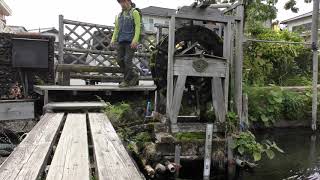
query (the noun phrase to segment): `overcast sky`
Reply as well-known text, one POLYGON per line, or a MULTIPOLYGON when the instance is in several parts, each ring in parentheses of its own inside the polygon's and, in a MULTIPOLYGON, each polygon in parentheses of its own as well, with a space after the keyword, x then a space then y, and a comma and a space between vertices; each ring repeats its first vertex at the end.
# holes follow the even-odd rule
MULTIPOLYGON (((120 7, 116 0, 5 0, 12 10, 12 16, 7 18, 7 25, 13 25, 24 26, 28 30, 32 29, 54 27, 58 28, 58 15, 60 14, 64 15, 65 19, 75 20, 107 25, 113 25, 115 16, 119 13, 120 7)), ((195 0, 133 0, 137 5, 137 7, 142 8, 150 6, 156 6, 168 8, 176 8, 185 5, 189 5, 195 0)), ((312 10, 312 4, 304 4, 302 0, 298 0, 300 8, 300 10, 297 14, 289 11, 283 10, 283 6, 286 0, 279 0, 277 7, 279 11, 277 19, 281 21, 310 11, 312 10)))

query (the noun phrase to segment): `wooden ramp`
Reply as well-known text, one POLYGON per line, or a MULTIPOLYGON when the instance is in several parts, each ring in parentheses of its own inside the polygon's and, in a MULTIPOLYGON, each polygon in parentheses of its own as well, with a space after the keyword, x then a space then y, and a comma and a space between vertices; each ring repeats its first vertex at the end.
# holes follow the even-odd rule
POLYGON ((101 180, 140 180, 144 179, 127 152, 106 115, 102 113, 76 113, 72 114, 54 113, 46 113, 33 129, 0 167, 0 180, 36 180, 40 179, 57 180, 90 180, 94 178, 101 180), (93 155, 90 155, 89 150, 92 146, 93 155))

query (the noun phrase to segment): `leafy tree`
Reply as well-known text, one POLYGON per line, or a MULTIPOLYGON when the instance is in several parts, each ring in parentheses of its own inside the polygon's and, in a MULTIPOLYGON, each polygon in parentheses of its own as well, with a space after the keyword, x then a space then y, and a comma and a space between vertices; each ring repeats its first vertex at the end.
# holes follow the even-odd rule
MULTIPOLYGON (((284 8, 287 10, 289 10, 289 9, 293 12, 297 13, 299 10, 299 9, 300 8, 296 7, 296 2, 298 1, 294 0, 290 0, 285 4, 284 8)), ((304 0, 305 3, 309 3, 313 1, 312 0, 304 0)))

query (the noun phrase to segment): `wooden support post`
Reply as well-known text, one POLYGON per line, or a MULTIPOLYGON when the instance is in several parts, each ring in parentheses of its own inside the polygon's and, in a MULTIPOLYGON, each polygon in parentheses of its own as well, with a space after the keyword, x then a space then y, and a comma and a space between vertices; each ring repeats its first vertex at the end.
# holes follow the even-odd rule
POLYGON ((70 84, 70 72, 63 72, 61 73, 63 78, 62 79, 62 85, 67 86, 71 85, 70 84))
POLYGON ((205 180, 209 180, 210 178, 211 161, 212 147, 212 140, 213 128, 213 124, 207 124, 206 131, 206 136, 205 149, 204 166, 203 179, 205 180))
POLYGON ((157 29, 156 40, 157 45, 160 41, 162 36, 162 27, 158 27, 157 29))
POLYGON ((154 94, 155 98, 154 99, 154 112, 158 112, 158 103, 159 99, 158 95, 158 91, 155 91, 154 94))
MULTIPOLYGON (((237 24, 236 28, 237 32, 236 37, 236 51, 235 70, 235 98, 236 110, 237 114, 240 119, 240 121, 242 121, 242 79, 243 59, 243 38, 244 34, 243 30, 244 26, 243 22, 244 14, 244 9, 243 5, 241 5, 237 7, 237 17, 238 15, 241 19, 237 24)), ((242 122, 240 122, 241 125, 242 122)))
POLYGON ((317 140, 316 142, 317 138, 317 136, 318 135, 315 134, 311 135, 310 149, 310 153, 309 157, 310 155, 309 159, 311 163, 314 159, 318 158, 317 157, 317 140))
POLYGON ((168 59, 167 78, 167 102, 166 113, 168 117, 171 117, 171 111, 173 95, 173 69, 175 45, 175 16, 172 16, 170 21, 169 32, 169 36, 168 55, 168 59))
POLYGON ((178 168, 176 168, 175 176, 176 178, 179 177, 179 173, 180 161, 181 147, 178 143, 175 147, 175 157, 174 161, 177 167, 178 165, 178 168))
MULTIPOLYGON (((64 18, 63 15, 59 15, 59 41, 58 56, 59 54, 58 58, 58 62, 59 64, 63 64, 64 62, 63 52, 64 44, 64 21, 63 23, 64 18)), ((63 84, 62 74, 64 74, 60 72, 57 74, 58 78, 58 82, 60 85, 63 84)))
POLYGON ((227 168, 228 172, 228 179, 233 179, 232 175, 233 176, 235 172, 235 164, 233 163, 234 159, 233 154, 233 148, 232 150, 231 146, 233 142, 232 142, 233 140, 231 136, 228 136, 227 139, 227 160, 228 170, 227 168))
POLYGON ((170 115, 171 120, 171 124, 177 124, 177 119, 181 105, 181 103, 183 95, 185 84, 187 76, 181 75, 179 75, 175 87, 173 96, 172 105, 170 109, 171 113, 171 117, 170 115))
POLYGON ((224 49, 224 57, 227 59, 227 63, 226 76, 223 82, 224 93, 225 111, 228 112, 228 107, 229 91, 230 73, 230 62, 232 62, 233 55, 233 37, 232 28, 232 24, 233 23, 229 22, 228 23, 225 30, 224 49))
POLYGON ((48 92, 49 94, 48 90, 44 90, 44 107, 47 103, 48 105, 49 100, 49 96, 48 92))
POLYGON ((215 110, 215 115, 219 122, 225 122, 226 111, 225 106, 224 100, 223 91, 222 85, 221 78, 213 77, 212 80, 212 96, 213 106, 215 110))
POLYGON ((242 122, 241 127, 242 129, 240 130, 247 130, 245 129, 249 128, 248 112, 248 96, 247 94, 243 94, 243 99, 242 97, 243 103, 242 108, 243 106, 242 117, 242 122))
POLYGON ((318 29, 319 9, 319 0, 313 0, 313 6, 312 25, 312 40, 313 60, 313 86, 312 91, 313 89, 312 108, 312 129, 314 132, 317 128, 317 97, 318 91, 317 93, 318 75, 318 29))

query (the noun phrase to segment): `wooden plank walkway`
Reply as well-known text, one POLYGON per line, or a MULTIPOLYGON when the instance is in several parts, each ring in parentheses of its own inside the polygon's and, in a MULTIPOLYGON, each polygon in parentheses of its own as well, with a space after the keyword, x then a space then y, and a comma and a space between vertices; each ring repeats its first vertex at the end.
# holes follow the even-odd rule
POLYGON ((46 180, 68 180, 72 179, 81 180, 87 180, 90 178, 89 171, 89 161, 88 144, 87 131, 86 118, 86 114, 68 114, 60 139, 51 164, 49 170, 46 180))
POLYGON ((89 114, 90 127, 92 134, 93 143, 95 155, 96 167, 98 174, 98 179, 117 180, 130 180, 141 179, 141 177, 133 162, 126 151, 107 116, 100 113, 89 114))
POLYGON ((0 167, 0 180, 35 180, 39 177, 41 172, 44 170, 49 154, 51 148, 58 132, 58 130, 62 123, 63 114, 51 114, 49 113, 44 116, 27 136, 20 144, 12 153, 8 158, 0 167))
POLYGON ((124 147, 108 118, 104 113, 79 113, 77 114, 47 113, 38 123, 8 158, 0 167, 0 180, 36 180, 40 179, 57 180, 89 180, 93 178, 90 167, 95 167, 95 171, 94 177, 100 180, 141 180, 145 179, 140 173, 124 147), (87 139, 92 139, 93 149, 93 156, 90 156, 89 151, 90 141, 87 139), (48 156, 53 155, 52 161, 50 163, 48 156), (48 173, 46 176, 43 170, 48 169, 48 173), (62 128, 60 139, 58 135, 62 128), (53 152, 53 146, 56 146, 56 150, 53 152), (90 128, 90 134, 88 131, 90 128))

